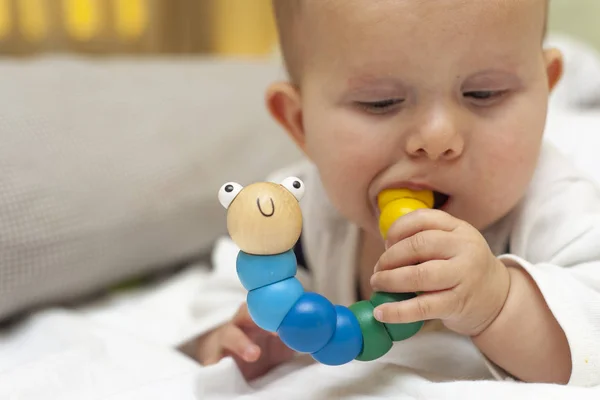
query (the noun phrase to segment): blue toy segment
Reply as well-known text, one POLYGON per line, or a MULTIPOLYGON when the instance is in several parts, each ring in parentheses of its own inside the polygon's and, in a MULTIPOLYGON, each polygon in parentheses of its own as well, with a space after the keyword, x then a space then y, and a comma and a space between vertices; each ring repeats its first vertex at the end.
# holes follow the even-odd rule
POLYGON ((285 280, 247 292, 247 304, 249 313, 254 322, 262 329, 271 332, 276 332, 282 322, 290 310, 301 297, 304 292, 302 285, 296 278, 290 278, 285 280))
POLYGON ((320 350, 311 355, 317 361, 326 365, 335 366, 345 364, 352 361, 360 354, 363 344, 363 338, 359 323, 356 317, 347 307, 336 305, 335 309, 337 316, 336 326, 334 335, 328 343, 320 350))
POLYGON ((297 271, 297 261, 293 250, 288 251, 280 254, 268 255, 254 255, 239 251, 236 262, 236 268, 239 279, 245 289, 249 291, 275 283, 295 276, 297 271))
POLYGON ((328 299, 316 293, 310 292, 305 292, 298 300, 283 320, 278 330, 279 338, 290 348, 301 353, 313 353, 324 347, 330 340, 333 336, 335 331, 337 318, 334 306, 328 299))

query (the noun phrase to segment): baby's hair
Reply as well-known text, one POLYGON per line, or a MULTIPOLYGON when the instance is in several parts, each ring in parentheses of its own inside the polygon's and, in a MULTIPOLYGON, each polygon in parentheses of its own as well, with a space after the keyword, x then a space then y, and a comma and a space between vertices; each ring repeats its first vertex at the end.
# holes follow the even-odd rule
POLYGON ((297 22, 302 6, 303 0, 272 0, 275 19, 279 38, 280 46, 285 66, 291 79, 294 83, 298 77, 298 65, 299 61, 298 51, 294 51, 293 40, 294 32, 297 28, 297 22))
MULTIPOLYGON (((280 46, 284 63, 290 77, 293 83, 298 83, 301 66, 301 58, 298 40, 294 40, 294 36, 298 34, 298 21, 300 17, 304 3, 312 0, 272 0, 272 4, 277 28, 280 46)), ((544 12, 545 16, 544 30, 542 39, 545 40, 547 33, 547 27, 550 5, 550 0, 545 0, 544 12)), ((326 0, 317 0, 321 2, 326 0)))

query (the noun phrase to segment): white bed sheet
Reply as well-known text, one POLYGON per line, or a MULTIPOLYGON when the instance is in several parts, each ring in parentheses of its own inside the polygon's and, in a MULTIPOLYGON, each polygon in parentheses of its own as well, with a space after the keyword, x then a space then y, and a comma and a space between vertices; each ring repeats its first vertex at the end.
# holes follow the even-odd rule
POLYGON ((198 365, 174 349, 177 342, 202 329, 202 321, 189 314, 189 307, 201 282, 205 280, 207 269, 199 266, 178 274, 165 282, 135 290, 120 292, 74 310, 56 308, 42 311, 6 331, 0 332, 0 399, 188 399, 198 399, 196 384, 200 370, 198 365))
MULTIPOLYGON (((150 400, 155 399, 319 399, 334 398, 363 399, 389 398, 402 399, 508 399, 600 399, 600 388, 588 389, 508 382, 495 382, 486 377, 481 361, 462 346, 458 337, 432 348, 433 341, 422 342, 412 340, 410 349, 404 344, 397 344, 389 355, 408 354, 411 361, 400 366, 387 364, 385 357, 373 363, 356 363, 334 368, 309 363, 306 357, 300 357, 251 385, 245 383, 231 359, 226 359, 211 368, 203 368, 177 350, 177 346, 205 329, 229 318, 241 300, 237 291, 225 290, 209 304, 195 304, 194 300, 202 285, 209 284, 207 267, 198 265, 181 272, 164 282, 134 290, 121 292, 75 309, 56 308, 40 311, 10 329, 0 330, 0 399, 150 400), (455 377, 436 373, 436 365, 454 362, 455 377)), ((549 118, 547 138, 556 143, 595 179, 600 180, 600 110, 578 111, 559 98, 549 118)), ((600 71, 593 76, 600 83, 600 71)), ((225 251, 223 257, 236 256, 225 251)))
MULTIPOLYGON (((212 284, 205 269, 199 266, 180 273, 163 283, 136 290, 119 293, 75 310, 53 309, 40 312, 0 335, 0 399, 100 399, 105 400, 202 399, 333 399, 337 398, 358 399, 394 398, 399 399, 532 399, 600 399, 600 388, 587 389, 525 384, 485 380, 487 372, 479 357, 462 337, 438 340, 434 337, 398 344, 382 359, 369 363, 357 362, 334 368, 312 363, 308 357, 299 357, 252 384, 246 383, 231 359, 225 359, 215 366, 205 369, 176 350, 176 346, 204 329, 228 318, 241 299, 225 291, 213 302, 224 305, 218 312, 206 313, 214 304, 203 306, 194 303, 195 294, 205 284, 212 284), (388 364, 389 357, 406 359, 405 365, 388 364), (447 376, 448 364, 453 364, 454 376, 447 376)), ((224 244, 219 257, 224 259, 235 257, 224 244)))

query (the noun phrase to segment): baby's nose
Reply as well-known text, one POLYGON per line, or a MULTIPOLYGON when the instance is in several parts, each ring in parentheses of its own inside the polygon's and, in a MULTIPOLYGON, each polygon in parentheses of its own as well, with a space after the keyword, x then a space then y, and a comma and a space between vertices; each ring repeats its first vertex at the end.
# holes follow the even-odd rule
POLYGON ((419 129, 408 137, 406 144, 406 152, 410 155, 416 157, 426 157, 432 160, 451 160, 460 157, 464 149, 464 139, 457 126, 457 122, 454 117, 447 111, 430 114, 426 121, 420 125, 419 129))

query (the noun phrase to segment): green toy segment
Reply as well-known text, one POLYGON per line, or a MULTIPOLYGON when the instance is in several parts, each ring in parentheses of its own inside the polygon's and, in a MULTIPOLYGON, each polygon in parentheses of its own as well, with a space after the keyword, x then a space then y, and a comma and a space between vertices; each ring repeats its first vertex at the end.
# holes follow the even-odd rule
MULTIPOLYGON (((417 322, 409 323, 391 324, 387 323, 383 324, 389 335, 393 341, 402 341, 415 335, 421 329, 424 324, 423 320, 417 322)), ((376 292, 371 295, 370 301, 375 308, 384 303, 397 302, 408 300, 416 297, 416 293, 396 293, 376 292)))
POLYGON ((363 349, 355 359, 359 361, 371 361, 379 358, 386 354, 391 348, 393 343, 391 338, 383 324, 376 320, 373 315, 374 308, 371 302, 367 301, 360 301, 348 307, 356 317, 359 323, 363 337, 363 349))

